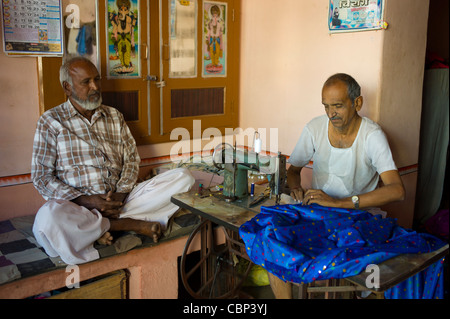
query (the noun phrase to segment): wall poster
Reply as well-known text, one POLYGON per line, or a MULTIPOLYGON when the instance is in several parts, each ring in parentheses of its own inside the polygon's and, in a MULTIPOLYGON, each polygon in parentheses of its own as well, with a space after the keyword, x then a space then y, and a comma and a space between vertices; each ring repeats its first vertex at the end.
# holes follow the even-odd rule
POLYGON ((107 37, 107 78, 132 78, 141 76, 140 65, 140 52, 139 48, 140 41, 139 4, 139 0, 107 0, 106 24, 107 37))
POLYGON ((205 42, 204 47, 203 69, 202 76, 205 77, 227 77, 227 29, 227 3, 216 2, 212 1, 203 1, 203 19, 204 23, 203 32, 204 36, 203 37, 205 42))
POLYGON ((1 0, 3 36, 3 46, 4 52, 8 55, 24 55, 47 56, 62 56, 63 50, 62 6, 60 0, 33 1, 15 0, 1 0))
POLYGON ((359 31, 374 30, 383 28, 383 14, 384 0, 330 0, 328 22, 330 33, 341 32, 346 32, 359 31))
POLYGON ((169 46, 170 50, 169 73, 169 78, 193 78, 197 77, 197 20, 197 1, 195 0, 186 1, 178 0, 171 0, 170 3, 169 30, 169 46))

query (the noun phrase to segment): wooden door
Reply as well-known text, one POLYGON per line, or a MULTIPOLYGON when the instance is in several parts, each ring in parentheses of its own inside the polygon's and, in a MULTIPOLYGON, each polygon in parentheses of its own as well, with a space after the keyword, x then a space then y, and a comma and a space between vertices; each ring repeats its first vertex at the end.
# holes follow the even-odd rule
POLYGON ((162 12, 162 46, 163 100, 161 128, 161 133, 166 136, 174 129, 180 127, 192 132, 194 120, 201 120, 202 130, 211 127, 218 128, 223 132, 225 128, 234 128, 237 124, 238 115, 237 110, 239 78, 239 12, 240 4, 239 0, 212 1, 198 0, 193 1, 170 0, 163 1, 162 12))
MULTIPOLYGON (((180 127, 193 132, 193 120, 202 120, 202 129, 216 127, 224 134, 225 128, 235 128, 238 124, 239 69, 240 13, 240 0, 209 1, 205 0, 134 0, 129 14, 137 25, 134 37, 133 63, 139 70, 138 74, 128 74, 112 73, 120 60, 115 49, 119 42, 112 40, 114 32, 111 28, 111 20, 117 19, 119 0, 96 0, 97 8, 95 25, 98 31, 97 46, 100 51, 99 67, 102 78, 103 103, 117 108, 122 112, 138 144, 148 144, 172 141, 170 134, 173 129, 180 127), (211 10, 214 5, 219 8, 216 21, 221 23, 221 42, 207 43, 208 25, 212 16, 211 10), (184 50, 176 40, 187 32, 192 41, 189 50, 184 50), (211 48, 211 47, 225 45, 217 55, 222 55, 211 68, 211 48), (187 27, 176 28, 180 19, 187 19, 187 27), (192 72, 192 65, 194 73, 179 72, 190 68, 192 72)), ((59 68, 61 64, 61 58, 43 58, 38 59, 41 113, 65 101, 64 93, 59 83, 59 68)))
POLYGON ((157 45, 157 41, 154 43, 150 43, 149 29, 148 25, 153 18, 147 0, 133 1, 130 9, 124 5, 119 9, 120 1, 111 1, 99 0, 99 40, 100 46, 103 103, 116 108, 123 113, 129 127, 138 144, 143 144, 152 135, 150 119, 150 104, 159 102, 157 92, 151 91, 151 84, 147 79, 148 74, 157 70, 151 70, 152 66, 158 67, 156 63, 152 64, 151 59, 158 61, 157 50, 150 51, 157 45))

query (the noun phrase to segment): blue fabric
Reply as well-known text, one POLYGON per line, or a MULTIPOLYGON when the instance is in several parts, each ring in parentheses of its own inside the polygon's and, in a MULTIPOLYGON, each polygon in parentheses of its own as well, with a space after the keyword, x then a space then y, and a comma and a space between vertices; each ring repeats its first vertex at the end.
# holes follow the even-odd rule
MULTIPOLYGON (((365 270, 368 264, 377 264, 400 254, 409 253, 429 253, 447 244, 438 238, 428 234, 415 232, 398 226, 396 219, 375 216, 365 211, 324 207, 316 205, 305 206, 299 205, 279 205, 270 207, 262 207, 260 213, 251 220, 243 224, 240 228, 239 233, 245 244, 248 256, 256 264, 260 265, 283 280, 298 283, 308 283, 313 281, 354 276, 365 270)), ((399 290, 405 287, 400 286, 394 292, 388 291, 395 298, 406 297, 399 290)), ((440 293, 439 289, 435 292, 440 293)))
POLYGON ((80 30, 77 36, 76 41, 78 45, 77 47, 77 51, 80 55, 84 55, 86 54, 91 55, 93 51, 92 42, 93 41, 92 34, 92 27, 88 25, 84 25, 80 30))
POLYGON ((413 276, 396 286, 386 291, 384 295, 386 299, 444 299, 444 259, 431 265, 426 269, 419 273, 413 276))
POLYGON ((78 44, 77 49, 78 53, 81 55, 82 55, 86 54, 87 50, 86 49, 86 29, 84 25, 80 30, 77 36, 76 40, 78 44))

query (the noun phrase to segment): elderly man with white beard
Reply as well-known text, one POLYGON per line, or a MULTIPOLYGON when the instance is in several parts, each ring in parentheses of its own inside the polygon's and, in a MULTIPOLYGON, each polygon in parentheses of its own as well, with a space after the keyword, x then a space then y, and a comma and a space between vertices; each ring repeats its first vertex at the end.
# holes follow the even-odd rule
POLYGON ((68 100, 64 103, 45 112, 39 119, 34 140, 31 173, 34 186, 47 201, 37 213, 33 227, 33 232, 38 242, 50 257, 60 256, 63 261, 69 264, 79 264, 99 258, 98 252, 93 246, 96 241, 102 244, 110 245, 114 241, 110 232, 119 231, 131 231, 152 238, 154 242, 158 241, 169 219, 179 208, 170 202, 170 197, 174 194, 188 191, 195 181, 189 171, 185 168, 170 170, 147 181, 137 184, 140 159, 134 139, 121 113, 116 109, 102 104, 101 89, 101 78, 97 69, 91 61, 83 57, 75 57, 66 60, 60 70, 60 81, 68 100))

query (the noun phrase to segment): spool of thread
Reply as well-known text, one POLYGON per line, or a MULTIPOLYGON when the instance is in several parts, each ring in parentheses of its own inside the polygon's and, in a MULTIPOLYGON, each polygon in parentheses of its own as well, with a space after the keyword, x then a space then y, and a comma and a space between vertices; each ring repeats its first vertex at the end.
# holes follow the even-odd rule
POLYGON ((257 138, 256 138, 254 142, 254 152, 259 154, 261 151, 261 146, 262 144, 261 139, 257 138))
POLYGON ((254 196, 255 184, 256 183, 251 183, 251 190, 250 195, 253 197, 254 196))

